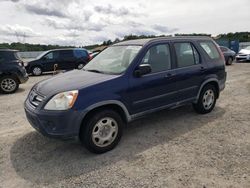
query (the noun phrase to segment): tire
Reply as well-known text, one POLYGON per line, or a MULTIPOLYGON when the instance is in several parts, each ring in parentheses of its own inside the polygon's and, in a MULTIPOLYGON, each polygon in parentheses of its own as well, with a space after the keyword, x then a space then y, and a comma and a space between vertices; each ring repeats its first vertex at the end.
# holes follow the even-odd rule
POLYGON ((4 77, 0 78, 0 92, 6 94, 10 94, 14 93, 18 90, 19 86, 19 83, 15 77, 11 76, 2 76, 4 77))
POLYGON ((229 57, 226 63, 226 65, 232 65, 233 63, 233 58, 231 57, 229 57))
POLYGON ((80 133, 80 139, 83 144, 90 152, 98 154, 104 153, 109 151, 113 149, 119 142, 122 136, 123 129, 124 125, 124 123, 120 115, 116 112, 112 110, 105 109, 103 110, 95 113, 83 123, 80 133))
POLYGON ((41 67, 39 66, 35 66, 31 68, 31 71, 32 75, 37 76, 43 75, 42 74, 43 72, 41 67))
POLYGON ((206 114, 211 112, 214 108, 215 107, 218 94, 216 89, 213 85, 209 84, 203 88, 201 92, 197 103, 193 105, 195 111, 200 114, 206 114))
POLYGON ((79 65, 78 63, 77 69, 80 70, 84 67, 84 64, 80 63, 79 65))

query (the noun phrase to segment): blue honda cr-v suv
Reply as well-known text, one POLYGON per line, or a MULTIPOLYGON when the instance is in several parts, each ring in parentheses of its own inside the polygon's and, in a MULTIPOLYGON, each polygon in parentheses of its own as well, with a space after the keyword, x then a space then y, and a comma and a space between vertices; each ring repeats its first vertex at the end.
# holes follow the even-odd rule
POLYGON ((91 151, 97 153, 102 153, 113 149, 118 143, 122 135, 123 128, 126 123, 145 115, 162 109, 169 108, 192 103, 197 112, 203 114, 211 112, 215 105, 220 93, 224 89, 226 80, 225 63, 223 55, 216 44, 212 39, 205 37, 174 37, 170 38, 164 38, 146 39, 122 42, 109 47, 102 52, 81 70, 74 70, 51 78, 35 85, 30 92, 25 102, 25 111, 30 124, 37 130, 45 135, 53 137, 66 138, 79 137, 83 144, 91 151))

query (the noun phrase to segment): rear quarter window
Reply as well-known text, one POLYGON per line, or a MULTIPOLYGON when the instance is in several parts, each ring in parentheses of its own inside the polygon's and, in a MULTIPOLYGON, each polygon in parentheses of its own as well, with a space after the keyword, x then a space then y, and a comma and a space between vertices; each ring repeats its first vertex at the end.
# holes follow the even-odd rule
POLYGON ((202 41, 204 42, 200 42, 200 45, 209 57, 209 58, 213 60, 220 59, 220 55, 215 45, 212 41, 202 41))
POLYGON ((74 56, 77 58, 81 58, 89 56, 88 55, 87 51, 83 50, 74 50, 74 56))
POLYGON ((60 53, 60 58, 65 59, 74 57, 73 56, 73 51, 71 50, 61 50, 60 53))

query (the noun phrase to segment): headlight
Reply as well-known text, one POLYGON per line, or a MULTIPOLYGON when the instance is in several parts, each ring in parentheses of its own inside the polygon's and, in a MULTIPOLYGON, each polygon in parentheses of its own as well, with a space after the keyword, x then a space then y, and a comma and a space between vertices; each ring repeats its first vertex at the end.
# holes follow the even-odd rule
POLYGON ((29 65, 28 64, 27 62, 24 62, 24 65, 25 67, 29 65))
POLYGON ((78 90, 73 90, 75 91, 71 91, 60 93, 56 95, 48 102, 44 108, 46 110, 66 110, 72 108, 77 98, 78 94, 78 90))

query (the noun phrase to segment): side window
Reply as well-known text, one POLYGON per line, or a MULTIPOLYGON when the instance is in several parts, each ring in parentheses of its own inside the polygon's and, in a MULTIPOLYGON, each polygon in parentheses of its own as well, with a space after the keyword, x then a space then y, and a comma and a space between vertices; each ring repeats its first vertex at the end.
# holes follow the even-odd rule
POLYGON ((4 61, 4 57, 1 53, 0 51, 0 63, 4 61))
POLYGON ((220 55, 215 45, 212 41, 207 41, 205 42, 200 42, 201 47, 202 47, 207 54, 212 60, 219 59, 220 57, 220 55))
POLYGON ((147 52, 145 56, 142 61, 142 64, 150 64, 152 69, 152 73, 163 71, 171 69, 171 59, 169 46, 168 44, 164 44, 162 45, 157 45, 150 48, 147 52))
POLYGON ((73 57, 73 51, 71 50, 67 50, 63 51, 60 51, 60 58, 63 59, 68 59, 73 57))
POLYGON ((51 52, 44 56, 44 57, 46 60, 50 60, 57 59, 59 55, 58 52, 51 52))
POLYGON ((72 51, 74 52, 74 57, 78 58, 82 58, 87 57, 87 52, 84 50, 76 50, 72 51))
POLYGON ((195 65, 200 63, 200 58, 199 54, 192 44, 190 43, 175 43, 174 46, 176 52, 177 60, 177 64, 178 68, 190 66, 195 65))

